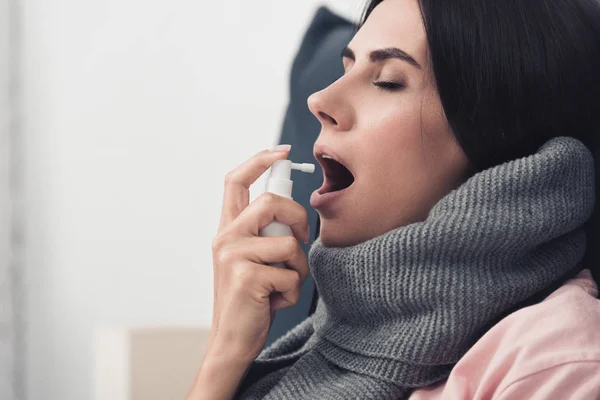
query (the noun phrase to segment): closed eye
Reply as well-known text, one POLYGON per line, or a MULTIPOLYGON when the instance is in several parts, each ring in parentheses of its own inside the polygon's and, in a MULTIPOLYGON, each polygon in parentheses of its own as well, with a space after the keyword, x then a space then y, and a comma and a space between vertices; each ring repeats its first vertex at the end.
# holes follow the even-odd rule
POLYGON ((392 91, 396 91, 401 89, 404 88, 404 84, 397 82, 383 81, 379 81, 377 82, 373 82, 373 84, 379 88, 381 90, 392 91))

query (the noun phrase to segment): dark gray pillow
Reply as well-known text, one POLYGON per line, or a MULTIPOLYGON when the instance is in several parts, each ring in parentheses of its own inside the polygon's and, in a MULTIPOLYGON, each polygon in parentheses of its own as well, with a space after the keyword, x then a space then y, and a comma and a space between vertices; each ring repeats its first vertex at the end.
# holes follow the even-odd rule
MULTIPOLYGON (((355 32, 356 28, 354 24, 343 18, 334 14, 325 7, 319 7, 303 39, 292 66, 290 82, 290 100, 285 116, 279 143, 292 144, 289 158, 295 162, 313 162, 317 167, 314 174, 293 173, 293 198, 307 209, 313 240, 317 235, 317 212, 309 206, 310 194, 322 184, 322 171, 312 156, 314 143, 320 131, 320 123, 307 107, 307 98, 313 93, 327 87, 343 74, 343 66, 340 55, 343 48, 349 43, 355 32)), ((292 307, 278 311, 267 340, 266 346, 299 323, 309 315, 314 291, 314 282, 310 276, 302 286, 300 302, 292 307)), ((308 253, 309 245, 302 244, 303 250, 308 253)))

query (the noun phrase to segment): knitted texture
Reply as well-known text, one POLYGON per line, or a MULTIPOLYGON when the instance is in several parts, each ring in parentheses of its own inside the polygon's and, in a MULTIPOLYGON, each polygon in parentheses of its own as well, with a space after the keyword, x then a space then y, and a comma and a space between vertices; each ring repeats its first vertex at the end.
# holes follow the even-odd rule
POLYGON ((565 274, 579 266, 586 248, 586 237, 582 226, 592 213, 594 206, 594 161, 591 153, 579 140, 569 137, 557 137, 546 142, 535 154, 507 162, 477 173, 434 205, 425 221, 405 225, 357 245, 343 248, 327 247, 318 239, 309 252, 309 263, 320 297, 315 313, 269 347, 254 362, 239 399, 406 399, 415 388, 425 387, 448 377, 454 365, 493 324, 522 305, 523 301, 563 279, 565 274))

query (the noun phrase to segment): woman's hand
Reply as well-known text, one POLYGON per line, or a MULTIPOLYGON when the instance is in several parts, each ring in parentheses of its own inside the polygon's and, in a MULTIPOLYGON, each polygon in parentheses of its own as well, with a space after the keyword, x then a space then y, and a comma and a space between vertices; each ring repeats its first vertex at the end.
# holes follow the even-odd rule
POLYGON ((293 200, 266 192, 249 205, 249 186, 276 161, 287 157, 287 151, 266 150, 259 153, 227 175, 220 225, 213 243, 214 302, 212 329, 213 342, 224 343, 229 349, 235 349, 238 356, 250 362, 256 358, 264 346, 275 310, 295 305, 299 298, 301 285, 308 275, 307 259, 296 239, 307 242, 309 238, 308 222, 306 210, 293 200), (259 231, 275 219, 291 227, 295 237, 259 237, 259 231), (268 265, 277 262, 286 262, 288 269, 277 268, 268 265))
MULTIPOLYGON (((265 342, 276 310, 296 304, 299 298, 301 286, 309 272, 306 256, 296 240, 309 241, 309 230, 306 210, 293 200, 266 192, 249 205, 249 188, 275 161, 287 158, 289 147, 282 150, 266 150, 259 153, 228 174, 225 180, 225 190, 220 224, 213 245, 214 301, 211 333, 199 375, 199 381, 205 366, 211 369, 205 376, 213 376, 212 383, 219 376, 218 369, 229 376, 230 390, 235 391, 248 366, 260 354, 265 342), (259 231, 275 219, 291 227, 295 237, 259 237, 259 231), (232 382, 232 370, 239 371, 243 369, 236 383, 232 382), (285 262, 288 268, 279 268, 268 265, 277 262, 285 262)), ((228 396, 216 396, 213 398, 228 398, 228 396)), ((211 383, 203 379, 205 385, 211 383)))

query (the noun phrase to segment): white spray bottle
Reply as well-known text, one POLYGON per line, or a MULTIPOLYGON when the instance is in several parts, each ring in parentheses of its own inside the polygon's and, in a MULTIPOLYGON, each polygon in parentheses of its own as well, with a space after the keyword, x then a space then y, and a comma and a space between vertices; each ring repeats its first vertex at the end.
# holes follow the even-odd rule
MULTIPOLYGON (((266 186, 266 191, 291 199, 293 182, 291 179, 291 170, 293 169, 308 173, 313 173, 316 165, 308 163, 297 164, 293 163, 289 160, 277 160, 271 167, 271 171, 266 186)), ((259 235, 264 237, 287 236, 293 236, 293 231, 289 226, 277 221, 274 221, 259 231, 259 235)), ((286 263, 274 263, 273 266, 284 268, 286 263)))

